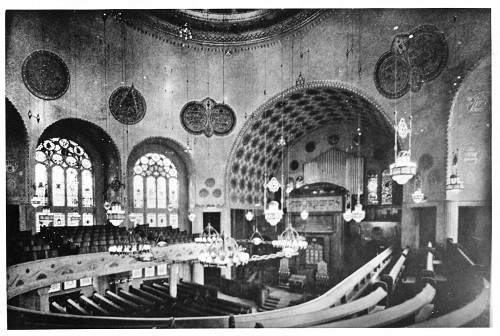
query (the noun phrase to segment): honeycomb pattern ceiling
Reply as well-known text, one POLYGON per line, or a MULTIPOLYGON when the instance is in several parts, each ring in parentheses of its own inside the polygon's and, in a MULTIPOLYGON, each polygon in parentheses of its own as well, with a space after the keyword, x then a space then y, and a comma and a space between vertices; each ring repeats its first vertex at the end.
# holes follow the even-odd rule
POLYGON ((286 148, 290 148, 305 135, 311 133, 327 125, 349 123, 357 124, 359 118, 362 129, 372 128, 378 130, 377 136, 385 138, 389 141, 393 136, 393 129, 389 120, 375 102, 365 95, 352 88, 331 82, 314 82, 304 85, 295 87, 275 96, 257 110, 247 121, 238 135, 230 155, 226 171, 227 193, 230 202, 233 206, 250 207, 256 204, 262 204, 262 188, 265 173, 272 177, 280 168, 282 157, 282 147, 277 144, 283 134, 286 143, 286 148))

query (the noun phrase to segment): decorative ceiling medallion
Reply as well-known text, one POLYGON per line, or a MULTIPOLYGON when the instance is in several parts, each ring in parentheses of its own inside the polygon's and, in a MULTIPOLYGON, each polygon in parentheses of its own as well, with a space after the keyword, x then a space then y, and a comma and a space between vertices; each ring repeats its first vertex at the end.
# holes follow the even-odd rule
POLYGON ((393 99, 399 98, 406 94, 410 88, 414 93, 420 90, 423 83, 433 80, 441 73, 446 64, 448 56, 448 49, 445 37, 443 32, 437 30, 436 26, 428 25, 423 25, 413 30, 409 33, 399 34, 395 36, 392 42, 390 50, 382 55, 377 62, 374 75, 376 87, 381 94, 388 98, 393 99))
POLYGON ((214 134, 220 136, 228 135, 234 128, 236 124, 236 114, 230 106, 222 103, 218 104, 211 98, 207 98, 200 102, 195 101, 188 102, 181 110, 180 117, 182 126, 191 134, 198 135, 204 133, 207 137, 211 137, 214 134))
POLYGON ((140 122, 144 117, 146 113, 146 102, 142 94, 133 86, 121 86, 114 90, 109 99, 109 107, 111 112, 115 119, 124 124, 131 125, 140 122))
POLYGON ((32 94, 39 98, 47 100, 52 100, 60 98, 68 89, 70 81, 70 74, 67 66, 61 57, 51 51, 45 50, 37 50, 28 55, 24 61, 22 67, 22 76, 25 85, 32 94))

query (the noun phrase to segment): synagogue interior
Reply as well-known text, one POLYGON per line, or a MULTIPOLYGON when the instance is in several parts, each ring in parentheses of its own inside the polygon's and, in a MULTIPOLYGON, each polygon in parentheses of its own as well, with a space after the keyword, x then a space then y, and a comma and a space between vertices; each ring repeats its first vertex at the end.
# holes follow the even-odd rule
POLYGON ((11 330, 64 329, 127 329, 240 328, 491 327, 490 290, 492 243, 492 201, 491 9, 358 8, 220 9, 6 10, 5 15, 5 103, 6 217, 5 234, 7 328, 11 330))

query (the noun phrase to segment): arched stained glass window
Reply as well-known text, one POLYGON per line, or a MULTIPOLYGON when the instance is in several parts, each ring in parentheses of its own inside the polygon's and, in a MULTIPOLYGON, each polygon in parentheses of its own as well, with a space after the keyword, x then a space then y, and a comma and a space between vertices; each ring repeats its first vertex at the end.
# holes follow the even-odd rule
POLYGON ((392 197, 392 184, 393 182, 389 169, 385 169, 382 173, 382 190, 381 194, 382 200, 382 204, 393 204, 392 197))
POLYGON ((133 185, 134 189, 133 194, 134 199, 133 204, 138 224, 144 224, 144 220, 151 226, 165 227, 166 225, 177 226, 178 210, 178 187, 177 170, 174 164, 165 155, 156 153, 148 153, 137 160, 133 168, 133 185))
MULTIPOLYGON (((88 155, 82 147, 74 141, 63 138, 51 138, 42 142, 36 149, 35 156, 36 163, 35 170, 36 191, 38 196, 49 196, 42 200, 42 204, 47 204, 51 207, 51 211, 54 215, 54 226, 63 226, 67 224, 76 225, 93 225, 94 221, 93 207, 94 203, 94 179, 92 169, 92 163, 88 155), (71 216, 74 211, 84 215, 76 219, 71 216)), ((41 212, 41 207, 36 210, 41 212)))
POLYGON ((367 184, 368 198, 367 200, 369 205, 377 205, 378 203, 378 174, 374 171, 369 171, 367 175, 367 184))

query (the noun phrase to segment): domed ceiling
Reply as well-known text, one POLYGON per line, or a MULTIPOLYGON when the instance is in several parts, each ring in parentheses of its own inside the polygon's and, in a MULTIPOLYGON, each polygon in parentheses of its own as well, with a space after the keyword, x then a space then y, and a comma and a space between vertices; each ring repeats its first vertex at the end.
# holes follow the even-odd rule
POLYGON ((286 142, 286 148, 291 149, 304 135, 312 133, 327 125, 348 123, 357 125, 359 119, 361 128, 366 129, 370 128, 376 130, 379 143, 389 143, 391 148, 394 134, 390 119, 385 114, 379 106, 369 97, 355 89, 342 84, 328 81, 323 81, 297 86, 275 96, 269 100, 255 112, 242 128, 232 148, 227 164, 226 179, 227 183, 226 191, 232 206, 242 206, 251 207, 257 203, 262 204, 262 188, 265 171, 270 176, 275 176, 280 168, 282 156, 282 148, 277 144, 282 135, 286 142))
POLYGON ((187 23, 192 33, 191 41, 205 44, 218 45, 238 45, 262 42, 304 26, 313 21, 326 11, 322 9, 204 9, 173 9, 171 10, 131 10, 123 11, 128 23, 137 26, 145 26, 151 29, 179 38, 179 29, 187 23))

